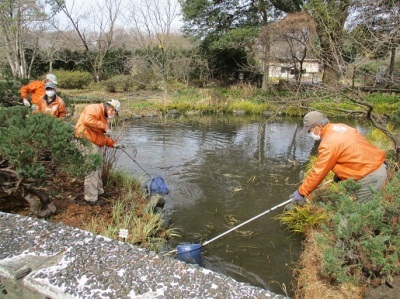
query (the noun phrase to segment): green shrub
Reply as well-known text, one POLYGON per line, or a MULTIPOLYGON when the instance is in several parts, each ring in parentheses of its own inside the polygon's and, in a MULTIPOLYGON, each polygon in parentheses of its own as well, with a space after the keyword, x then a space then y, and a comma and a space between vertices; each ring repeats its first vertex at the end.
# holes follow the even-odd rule
POLYGON ((4 108, 0 107, 0 160, 6 160, 9 167, 23 177, 42 178, 46 177, 46 165, 50 163, 57 166, 59 170, 69 174, 83 177, 88 171, 100 164, 102 158, 98 155, 83 156, 75 140, 74 133, 74 129, 72 125, 61 120, 42 113, 30 114, 25 107, 16 107, 4 108))
POLYGON ((106 91, 111 92, 115 92, 130 91, 133 89, 134 85, 131 76, 119 75, 111 78, 107 80, 103 83, 106 89, 106 91))
POLYGON ((69 89, 81 89, 88 86, 93 80, 93 79, 92 75, 88 72, 74 71, 68 71, 59 70, 52 72, 57 76, 58 82, 58 86, 62 88, 69 89))
POLYGON ((370 201, 362 203, 353 200, 352 195, 357 188, 357 184, 350 179, 339 184, 339 192, 335 195, 331 195, 332 202, 322 204, 332 216, 330 224, 325 226, 320 242, 324 248, 323 252, 324 270, 325 274, 339 282, 350 282, 354 280, 356 274, 362 273, 366 278, 389 278, 400 272, 399 258, 400 232, 398 226, 400 219, 400 199, 398 195, 400 191, 400 172, 396 176, 381 193, 375 193, 370 201))
POLYGON ((4 106, 7 106, 16 105, 21 102, 20 89, 22 85, 27 83, 25 79, 23 83, 17 80, 0 80, 0 104, 4 106))

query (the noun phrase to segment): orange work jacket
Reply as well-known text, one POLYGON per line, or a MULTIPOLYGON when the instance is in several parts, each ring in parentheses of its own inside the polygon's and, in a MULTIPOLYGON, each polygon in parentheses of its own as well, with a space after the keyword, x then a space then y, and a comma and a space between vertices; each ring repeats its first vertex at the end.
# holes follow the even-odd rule
POLYGON ((321 142, 318 148, 318 157, 316 162, 311 171, 298 190, 302 195, 307 196, 321 183, 331 170, 342 180, 351 178, 355 180, 359 180, 377 169, 382 165, 385 160, 385 152, 369 143, 367 139, 354 128, 344 124, 337 124, 329 123, 322 129, 321 136, 321 142))
POLYGON ((114 147, 115 141, 109 137, 104 134, 108 129, 107 119, 105 116, 105 108, 104 104, 91 104, 86 106, 83 111, 75 127, 75 133, 76 137, 81 138, 86 138, 95 144, 101 147, 103 146, 114 147))
POLYGON ((37 104, 37 109, 32 113, 36 113, 40 112, 52 115, 53 117, 60 118, 64 118, 66 115, 66 110, 64 101, 60 97, 56 95, 55 99, 49 103, 48 103, 46 99, 47 97, 45 96, 41 97, 37 104))
POLYGON ((45 85, 44 81, 33 81, 28 84, 24 86, 20 89, 20 92, 22 99, 28 99, 29 94, 31 94, 31 104, 37 105, 41 98, 41 97, 45 95, 45 85))

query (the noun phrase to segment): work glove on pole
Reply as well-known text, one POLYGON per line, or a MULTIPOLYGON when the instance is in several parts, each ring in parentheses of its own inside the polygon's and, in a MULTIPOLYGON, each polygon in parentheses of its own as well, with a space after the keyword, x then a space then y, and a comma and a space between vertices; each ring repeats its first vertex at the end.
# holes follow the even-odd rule
POLYGON ((125 148, 125 145, 121 144, 116 144, 115 143, 114 148, 118 149, 122 149, 125 148))
POLYGON ((304 196, 297 190, 293 193, 293 198, 292 200, 293 204, 298 205, 302 205, 306 203, 304 196))
POLYGON ((287 204, 284 208, 284 211, 290 211, 294 210, 296 206, 304 206, 306 203, 306 201, 303 195, 297 190, 296 190, 291 197, 292 202, 287 204))

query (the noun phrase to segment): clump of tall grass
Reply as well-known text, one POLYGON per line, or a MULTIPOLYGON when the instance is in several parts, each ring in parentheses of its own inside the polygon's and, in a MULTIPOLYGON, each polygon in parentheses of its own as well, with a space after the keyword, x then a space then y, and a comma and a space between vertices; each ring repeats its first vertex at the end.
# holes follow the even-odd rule
POLYGON ((286 211, 282 214, 278 215, 276 218, 280 220, 281 223, 287 227, 287 229, 293 232, 303 234, 307 232, 310 229, 320 228, 329 218, 329 216, 325 210, 309 205, 303 206, 297 206, 292 210, 286 211))
POLYGON ((144 190, 141 189, 142 183, 136 178, 131 175, 125 171, 119 170, 112 168, 108 176, 104 178, 105 184, 114 188, 117 190, 122 190, 126 194, 137 194, 140 196, 144 196, 144 190))
POLYGON ((230 89, 231 94, 236 96, 237 97, 241 97, 245 99, 250 99, 255 97, 256 96, 259 89, 254 84, 246 83, 240 83, 231 86, 230 89))
POLYGON ((158 252, 165 248, 168 240, 180 236, 176 228, 166 228, 164 224, 164 220, 161 214, 154 212, 154 208, 146 204, 148 202, 133 200, 135 199, 128 194, 115 203, 112 208, 112 215, 110 220, 99 220, 95 218, 85 225, 85 229, 91 232, 105 236, 114 239, 118 239, 120 229, 128 229, 128 236, 125 241, 132 244, 158 252))
POLYGON ((240 110, 244 111, 247 114, 260 114, 264 111, 266 110, 265 107, 266 105, 262 103, 257 103, 249 101, 241 101, 237 102, 234 102, 229 105, 228 104, 227 110, 228 112, 232 112, 240 110))
POLYGON ((113 187, 113 189, 123 195, 113 204, 111 219, 106 220, 104 219, 92 218, 90 222, 84 224, 85 230, 114 239, 118 239, 120 229, 127 229, 129 233, 128 237, 125 241, 151 250, 158 251, 166 247, 166 242, 170 239, 179 236, 177 229, 165 227, 164 221, 162 214, 154 212, 154 207, 149 204, 145 197, 145 191, 141 186, 140 181, 123 171, 113 169, 107 177, 106 184, 113 187))

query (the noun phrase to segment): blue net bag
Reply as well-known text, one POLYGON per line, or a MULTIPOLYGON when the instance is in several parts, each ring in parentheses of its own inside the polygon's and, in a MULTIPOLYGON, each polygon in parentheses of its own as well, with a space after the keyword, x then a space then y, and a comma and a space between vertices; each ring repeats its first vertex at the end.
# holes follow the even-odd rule
POLYGON ((150 195, 153 193, 164 195, 169 193, 169 190, 164 180, 160 177, 156 177, 151 180, 148 186, 148 191, 150 195))

